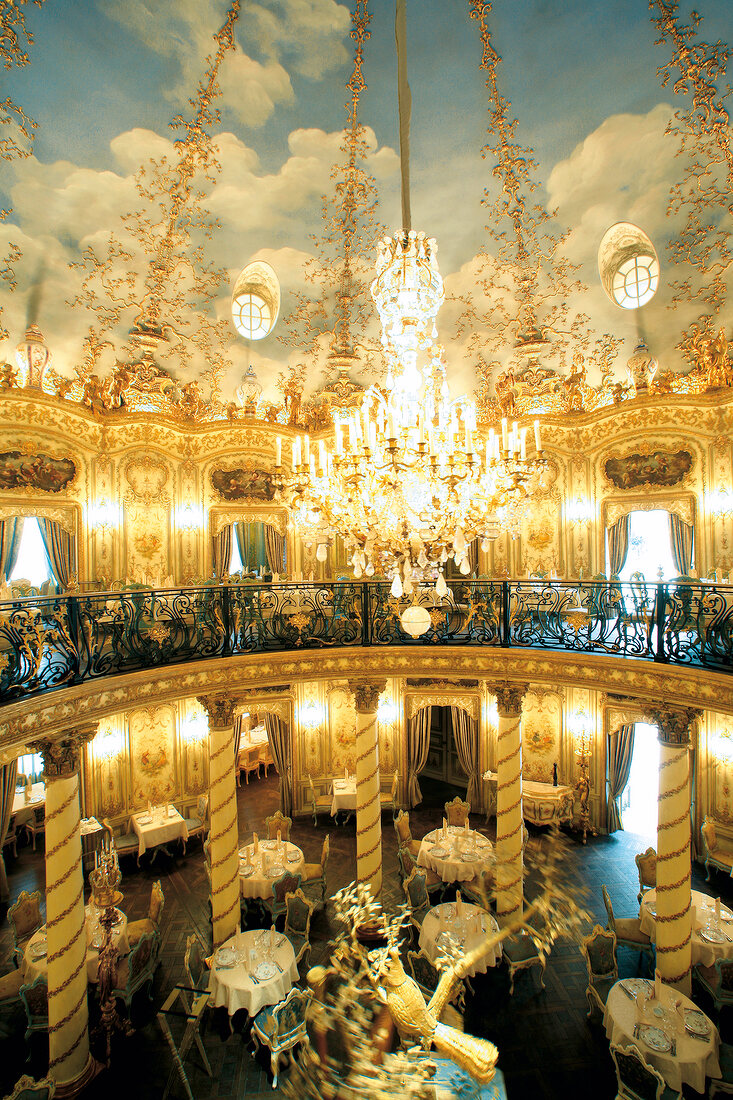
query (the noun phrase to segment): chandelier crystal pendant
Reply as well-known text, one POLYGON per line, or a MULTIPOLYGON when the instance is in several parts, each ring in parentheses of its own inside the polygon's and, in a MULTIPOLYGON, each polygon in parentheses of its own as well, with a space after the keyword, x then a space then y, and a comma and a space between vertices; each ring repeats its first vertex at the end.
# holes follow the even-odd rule
POLYGON ((485 546, 505 529, 517 535, 526 496, 537 490, 544 464, 538 421, 534 425, 534 454, 528 454, 526 430, 503 420, 499 434, 492 428, 485 437, 478 432, 475 403, 466 396, 451 401, 435 320, 444 296, 434 240, 414 231, 403 231, 381 242, 372 294, 382 323, 382 345, 387 367, 386 381, 365 391, 360 409, 342 413, 336 421, 332 447, 320 441, 316 452, 308 436, 294 438, 291 472, 283 467, 281 439, 277 439, 276 482, 302 534, 317 544, 317 559, 325 561, 327 544, 337 535, 344 541, 355 578, 380 574, 392 579, 392 596, 412 595, 415 581, 434 580, 439 598, 448 592, 442 568, 452 558, 464 576, 471 572, 469 544, 477 538, 485 546))

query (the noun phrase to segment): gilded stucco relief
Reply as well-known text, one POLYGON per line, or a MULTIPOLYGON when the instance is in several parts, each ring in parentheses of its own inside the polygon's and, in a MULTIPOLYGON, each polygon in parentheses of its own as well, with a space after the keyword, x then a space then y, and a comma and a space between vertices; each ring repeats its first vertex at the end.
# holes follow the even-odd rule
POLYGON ((356 714, 353 696, 347 686, 338 684, 331 687, 328 696, 328 715, 331 756, 331 770, 333 775, 341 775, 346 768, 351 774, 355 774, 356 764, 355 744, 356 740, 356 714))
POLYGON ((561 695, 555 692, 538 689, 527 691, 523 702, 522 717, 522 758, 524 779, 549 783, 553 782, 553 764, 560 766, 560 760, 563 702, 561 695))
POLYGON ((174 706, 164 706, 142 708, 131 712, 128 717, 129 723, 132 776, 132 799, 134 807, 145 806, 149 802, 155 805, 172 802, 178 794, 175 757, 176 731, 176 711, 174 706))

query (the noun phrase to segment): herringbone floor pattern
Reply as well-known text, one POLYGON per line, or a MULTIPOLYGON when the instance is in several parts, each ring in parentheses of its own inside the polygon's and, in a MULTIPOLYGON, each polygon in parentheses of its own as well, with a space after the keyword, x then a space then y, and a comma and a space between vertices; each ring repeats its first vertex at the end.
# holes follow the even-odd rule
MULTIPOLYGON (((556 944, 546 969, 546 991, 541 991, 534 971, 518 974, 514 996, 510 998, 506 968, 501 966, 473 980, 474 993, 467 995, 466 1029, 496 1042, 510 1100, 565 1100, 573 1096, 609 1100, 615 1096, 615 1078, 603 1027, 586 1019, 586 968, 576 945, 556 944)), ((133 859, 123 862, 124 907, 131 920, 146 915, 152 883, 159 877, 165 894, 160 965, 156 973, 152 1005, 143 991, 133 1004, 134 1036, 116 1041, 111 1072, 103 1072, 84 1094, 91 1100, 160 1100, 172 1062, 154 1014, 176 982, 182 981, 185 940, 193 929, 209 944, 208 889, 200 844, 194 841, 186 855, 161 856, 151 865, 146 855, 139 871, 133 859)), ((186 1063, 195 1100, 261 1100, 272 1095, 269 1063, 263 1052, 253 1058, 246 1020, 235 1017, 233 1034, 224 1010, 209 1013, 204 1042, 214 1073, 209 1079, 194 1052, 186 1063)), ((633 855, 655 839, 619 833, 609 837, 589 838, 585 847, 574 837, 569 838, 571 857, 563 868, 572 884, 589 889, 587 906, 603 925, 606 921, 599 884, 606 882, 619 916, 636 914, 638 882, 633 855)), ((309 861, 318 861, 324 836, 330 831, 329 894, 353 880, 355 864, 354 820, 339 828, 324 814, 316 828, 309 817, 295 823, 294 832, 309 861)), ((0 1094, 8 1093, 22 1072, 44 1073, 49 1047, 44 1036, 33 1036, 29 1062, 23 1038, 24 1018, 21 1008, 3 1019, 11 1034, 0 1042, 0 1094)), ((243 785, 238 792, 241 841, 251 838, 253 828, 263 832, 264 818, 278 806, 278 780, 275 775, 243 785)), ((44 888, 44 856, 26 846, 7 858, 11 893, 44 888)), ((383 903, 388 910, 404 901, 397 871, 395 834, 388 814, 383 817, 384 857, 383 903)), ((441 819, 443 801, 455 793, 424 781, 424 803, 410 815, 413 835, 419 837, 441 819)), ((330 932, 330 909, 316 913, 311 926, 312 963, 325 960, 330 932)), ((0 953, 3 974, 10 968, 12 938, 4 908, 0 910, 0 953)), ((720 877, 708 887, 698 865, 693 872, 693 887, 721 891, 724 901, 733 902, 730 880, 720 877)), ((637 972, 637 954, 621 949, 619 963, 621 977, 637 972)), ((547 844, 547 833, 531 828, 530 849, 547 844)), ((185 1096, 176 1077, 172 1097, 185 1096)), ((90 1001, 93 1020, 99 1015, 91 990, 90 1001)), ((258 922, 252 910, 248 918, 252 926, 258 922)))

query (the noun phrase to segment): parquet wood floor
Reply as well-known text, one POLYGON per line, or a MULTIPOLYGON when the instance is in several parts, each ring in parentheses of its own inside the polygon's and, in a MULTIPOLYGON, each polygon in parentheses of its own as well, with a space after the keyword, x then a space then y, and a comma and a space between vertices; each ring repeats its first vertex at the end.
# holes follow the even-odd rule
MULTIPOLYGON (((473 980, 474 994, 467 997, 466 1029, 496 1042, 510 1100, 565 1100, 574 1096, 610 1100, 615 1096, 615 1077, 602 1025, 586 1020, 586 967, 576 945, 562 942, 554 947, 546 972, 546 991, 540 991, 534 971, 518 974, 514 996, 510 999, 507 970, 502 966, 473 980)), ((132 860, 123 861, 123 906, 131 920, 146 915, 152 883, 159 877, 165 894, 160 965, 155 976, 153 1004, 143 992, 133 1004, 134 1036, 115 1045, 112 1069, 102 1073, 84 1094, 90 1100, 158 1100, 162 1095, 172 1061, 154 1015, 174 984, 183 979, 183 956, 187 934, 195 930, 210 943, 206 880, 200 843, 193 842, 186 855, 161 856, 151 865, 146 856, 139 871, 132 860)), ((263 1100, 273 1094, 264 1052, 253 1058, 245 1021, 235 1018, 233 1035, 223 1009, 209 1013, 204 1042, 215 1075, 210 1080, 193 1054, 186 1064, 195 1100, 263 1100)), ((571 856, 564 869, 571 882, 588 889, 587 907, 601 924, 607 923, 599 885, 605 881, 619 916, 636 914, 638 882, 633 855, 655 840, 618 832, 610 837, 589 838, 586 846, 570 836, 571 856)), ((332 835, 328 882, 330 894, 353 879, 355 864, 354 820, 339 828, 324 814, 315 828, 310 817, 296 823, 293 831, 309 862, 318 860, 325 833, 332 835)), ((24 1039, 24 1016, 20 1007, 7 1021, 11 1037, 0 1041, 0 1096, 8 1092, 24 1071, 40 1076, 47 1066, 48 1046, 45 1036, 34 1036, 29 1063, 24 1039)), ((240 839, 249 840, 254 827, 262 832, 265 818, 278 807, 278 779, 274 774, 238 789, 240 839)), ((16 860, 9 854, 7 861, 12 899, 23 889, 44 889, 44 855, 23 845, 16 860)), ((404 900, 397 873, 396 840, 389 814, 383 817, 384 861, 383 903, 388 909, 404 900)), ((413 836, 421 836, 441 819, 445 790, 425 781, 423 804, 410 814, 413 836)), ((313 964, 324 960, 331 931, 329 909, 316 913, 311 926, 313 964)), ((693 888, 721 892, 724 902, 733 903, 730 880, 720 875, 708 886, 699 865, 694 865, 693 888)), ((3 974, 10 968, 12 938, 4 906, 0 911, 0 957, 3 974)), ((621 948, 619 960, 620 976, 637 973, 638 955, 621 948)), ((530 847, 537 848, 548 842, 544 831, 531 828, 530 847)), ((172 1096, 185 1095, 177 1079, 172 1096)), ((92 1018, 96 1020, 98 1007, 91 1001, 92 1018)), ((493 836, 493 821, 486 831, 493 836)))

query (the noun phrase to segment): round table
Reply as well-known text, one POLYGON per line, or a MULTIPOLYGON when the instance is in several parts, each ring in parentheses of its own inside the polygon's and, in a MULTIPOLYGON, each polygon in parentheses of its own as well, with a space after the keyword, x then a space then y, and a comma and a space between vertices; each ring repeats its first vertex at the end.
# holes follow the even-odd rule
MULTIPOLYGON (((691 895, 691 903, 696 911, 696 920, 691 942, 691 956, 693 965, 712 966, 719 958, 733 958, 733 911, 721 903, 721 917, 720 930, 715 929, 715 899, 699 891, 692 890, 691 895), (719 935, 723 937, 722 942, 710 942, 719 935)), ((654 943, 656 938, 656 891, 653 889, 646 892, 640 906, 640 928, 654 943)))
POLYGON ((283 842, 284 854, 281 858, 276 846, 277 841, 259 841, 259 852, 255 857, 252 843, 239 849, 239 871, 241 896, 245 898, 269 900, 272 896, 272 883, 286 870, 302 877, 305 873, 305 861, 303 853, 300 848, 289 842, 283 842), (270 871, 278 863, 284 869, 273 876, 270 871), (253 873, 249 874, 247 855, 251 864, 255 869, 253 873))
MULTIPOLYGON (((444 930, 463 946, 466 955, 477 947, 491 934, 500 930, 494 917, 478 906, 464 902, 461 906, 462 918, 457 916, 455 903, 444 903, 433 908, 426 914, 419 934, 419 946, 423 953, 434 963, 441 947, 440 938, 444 930), (441 913, 444 919, 444 929, 440 927, 441 913)), ((502 953, 501 942, 489 947, 486 953, 473 966, 466 970, 466 976, 471 977, 478 973, 486 973, 488 967, 493 967, 500 961, 502 953)))
POLYGON ((697 1006, 688 998, 676 990, 662 985, 661 1007, 665 1015, 657 1016, 654 1011, 658 1002, 650 1002, 647 1008, 645 1022, 664 1029, 676 1042, 676 1053, 662 1053, 649 1047, 641 1038, 633 1038, 637 1009, 635 1000, 628 996, 623 987, 639 988, 639 979, 624 979, 613 986, 608 995, 603 1017, 606 1034, 610 1042, 616 1045, 635 1045, 642 1053, 646 1061, 660 1072, 669 1087, 678 1092, 685 1083, 698 1092, 705 1093, 705 1077, 720 1078, 721 1074, 718 1058, 719 1034, 712 1022, 705 1017, 711 1027, 706 1041, 688 1034, 678 1024, 670 1004, 672 999, 680 999, 685 1009, 698 1012, 697 1006))
MULTIPOLYGON (((86 918, 87 960, 88 982, 96 983, 98 979, 99 951, 103 943, 104 932, 96 922, 96 916, 88 905, 85 909, 86 918)), ((47 957, 45 952, 40 955, 36 954, 37 946, 46 940, 46 927, 44 926, 33 935, 27 944, 24 955, 23 970, 26 983, 32 983, 40 974, 47 975, 47 957)), ((127 938, 127 916, 118 908, 118 922, 112 932, 112 937, 119 954, 123 956, 128 954, 130 950, 129 942, 127 938)))
POLYGON ((494 863, 495 858, 491 842, 482 834, 472 830, 466 831, 458 826, 448 826, 446 840, 442 840, 442 829, 438 829, 426 834, 421 843, 417 859, 418 866, 428 867, 438 873, 444 882, 470 881, 494 863), (442 849, 446 854, 435 854, 434 848, 442 849))
POLYGON ((245 1009, 252 1018, 265 1006, 277 1004, 284 999, 299 977, 294 950, 289 940, 281 933, 276 934, 276 945, 269 956, 264 937, 269 941, 270 931, 252 930, 235 934, 213 956, 209 981, 210 1001, 217 1006, 225 1006, 230 1016, 240 1009, 245 1009), (250 971, 250 952, 257 951, 257 964, 270 957, 276 965, 275 974, 271 978, 255 980, 250 971), (238 954, 236 965, 226 968, 216 964, 222 948, 233 948, 238 954))

